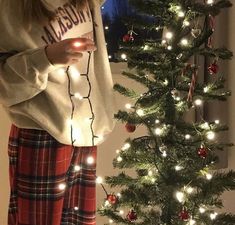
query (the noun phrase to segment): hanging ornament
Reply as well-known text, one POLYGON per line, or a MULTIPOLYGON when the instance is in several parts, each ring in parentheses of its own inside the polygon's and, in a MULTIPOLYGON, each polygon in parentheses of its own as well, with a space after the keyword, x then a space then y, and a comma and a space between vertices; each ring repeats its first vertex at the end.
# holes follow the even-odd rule
POLYGON ((136 126, 133 124, 127 123, 125 126, 125 127, 127 131, 127 132, 132 133, 136 130, 136 126))
POLYGON ((108 194, 107 197, 107 199, 106 200, 112 205, 116 204, 118 200, 118 197, 116 195, 112 194, 108 194))
POLYGON ((128 221, 133 222, 137 220, 137 214, 133 209, 129 211, 126 217, 128 221))
POLYGON ((208 66, 208 72, 212 75, 214 75, 218 73, 219 69, 218 63, 216 59, 213 63, 208 66))
POLYGON ((201 35, 202 30, 199 28, 193 28, 191 31, 191 35, 195 38, 199 37, 200 33, 201 35))
POLYGON ((179 216, 180 220, 187 221, 188 220, 190 216, 188 211, 184 208, 179 214, 179 216))
POLYGON ((188 102, 192 102, 193 98, 194 90, 195 90, 196 82, 198 74, 198 71, 196 67, 192 75, 192 79, 190 84, 187 100, 188 102))
POLYGON ((198 156, 204 159, 207 157, 208 153, 208 152, 207 148, 203 147, 201 147, 200 149, 199 147, 197 154, 198 152, 198 156))
POLYGON ((127 34, 123 36, 123 42, 130 42, 134 41, 134 37, 133 34, 137 35, 138 34, 134 32, 133 27, 132 25, 132 29, 128 31, 128 33, 127 34))

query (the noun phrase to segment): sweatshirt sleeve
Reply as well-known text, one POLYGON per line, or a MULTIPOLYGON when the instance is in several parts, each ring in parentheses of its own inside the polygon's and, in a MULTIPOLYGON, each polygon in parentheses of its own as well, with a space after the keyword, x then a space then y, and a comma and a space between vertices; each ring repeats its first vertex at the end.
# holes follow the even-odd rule
POLYGON ((57 68, 51 64, 48 59, 45 52, 45 47, 35 49, 30 49, 20 53, 14 55, 0 62, 0 103, 7 107, 9 107, 30 99, 38 94, 45 89, 46 89, 48 77, 48 74, 57 68))

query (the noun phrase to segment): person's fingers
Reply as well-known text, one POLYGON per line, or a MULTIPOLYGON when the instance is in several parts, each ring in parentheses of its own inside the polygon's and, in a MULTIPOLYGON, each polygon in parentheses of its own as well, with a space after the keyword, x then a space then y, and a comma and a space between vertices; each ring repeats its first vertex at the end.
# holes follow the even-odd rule
POLYGON ((79 59, 83 57, 83 53, 79 52, 73 52, 69 54, 74 58, 78 58, 79 59))
POLYGON ((95 51, 97 49, 95 45, 93 44, 87 44, 85 45, 86 44, 82 45, 78 46, 80 47, 72 46, 66 51, 70 53, 80 52, 95 51))

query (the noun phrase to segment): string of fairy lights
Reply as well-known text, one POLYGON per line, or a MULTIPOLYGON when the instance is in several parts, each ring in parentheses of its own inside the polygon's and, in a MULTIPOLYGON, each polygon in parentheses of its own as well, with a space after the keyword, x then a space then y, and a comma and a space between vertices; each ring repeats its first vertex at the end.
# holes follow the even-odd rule
MULTIPOLYGON (((220 120, 215 120, 214 122, 210 123, 204 120, 202 111, 203 99, 195 97, 193 101, 192 107, 196 108, 200 115, 201 122, 199 127, 204 131, 200 131, 195 128, 197 132, 200 136, 205 138, 209 141, 215 140, 216 136, 215 128, 220 125, 220 120)), ((181 215, 181 219, 187 221, 187 225, 195 225, 196 221, 193 215, 189 215, 186 209, 184 209, 184 205, 187 200, 188 196, 196 192, 196 188, 192 187, 190 182, 184 186, 180 189, 175 192, 175 198, 182 204, 183 208, 181 215)), ((208 213, 210 219, 215 220, 218 214, 213 208, 205 205, 198 205, 198 212, 201 214, 208 213)), ((167 125, 162 123, 160 119, 155 120, 156 127, 154 131, 155 135, 159 137, 166 135, 167 131, 167 125)), ((173 48, 170 43, 174 36, 174 32, 168 31, 164 35, 161 44, 167 48, 170 52, 173 48)), ((190 22, 187 18, 186 13, 182 9, 180 5, 171 10, 173 10, 179 18, 184 19, 183 26, 191 26, 190 22)), ((139 117, 145 117, 145 110, 129 103, 125 105, 126 110, 130 111, 134 111, 139 117)), ((126 142, 120 149, 116 150, 117 155, 116 160, 118 162, 123 162, 122 153, 131 148, 131 143, 126 142)), ((156 181, 155 175, 160 172, 158 168, 150 168, 146 177, 146 181, 149 182, 155 183, 156 181)), ((209 181, 213 179, 213 173, 208 170, 201 171, 201 174, 205 179, 209 181)), ((183 107, 183 101, 179 95, 172 93, 174 98, 177 103, 176 104, 177 107, 183 107)), ((198 21, 197 24, 192 30, 192 36, 195 38, 199 36, 201 31, 198 28, 198 21)), ((190 40, 186 38, 182 38, 180 41, 180 45, 183 47, 190 47, 190 40)), ((168 155, 167 148, 163 147, 159 149, 161 153, 163 158, 171 157, 168 155)), ((174 170, 178 172, 184 169, 184 167, 179 161, 175 166, 174 170)), ((207 85, 203 87, 203 93, 210 93, 211 89, 213 88, 212 85, 207 85)), ((106 200, 103 206, 104 208, 112 206, 112 203, 106 199, 106 200)), ((193 137, 189 133, 184 135, 184 139, 190 141, 193 137)), ((126 53, 121 53, 121 60, 127 61, 128 59, 126 53)), ((205 4, 212 5, 215 3, 215 0, 205 0, 205 4)), ((124 209, 117 210, 120 216, 124 214, 124 209)), ((142 50, 148 50, 150 46, 144 45, 142 50)), ((182 56, 182 53, 177 56, 178 61, 182 56)), ((168 85, 169 81, 165 80, 164 85, 168 85)), ((110 219, 109 222, 110 224, 114 223, 114 220, 110 219)), ((122 194, 118 193, 117 195, 119 199, 122 194)), ((161 29, 161 27, 157 26, 156 29, 157 30, 161 29)), ((215 162, 211 161, 212 166, 215 162)), ((106 26, 105 29, 109 29, 106 26)), ((204 145, 202 143, 202 148, 204 145)), ((136 218, 132 222, 137 219, 136 218)))

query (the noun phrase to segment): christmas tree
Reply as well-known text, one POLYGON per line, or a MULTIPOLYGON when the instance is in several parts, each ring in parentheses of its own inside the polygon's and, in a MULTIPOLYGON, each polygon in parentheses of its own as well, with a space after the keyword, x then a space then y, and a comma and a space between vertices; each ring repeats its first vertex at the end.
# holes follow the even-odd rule
POLYGON ((114 117, 123 122, 127 131, 131 133, 140 127, 146 127, 146 135, 127 140, 113 164, 122 171, 117 176, 107 177, 105 182, 112 187, 121 187, 121 195, 106 191, 107 197, 99 213, 110 218, 109 223, 118 224, 157 225, 230 225, 235 224, 235 216, 219 210, 224 207, 220 196, 225 190, 235 190, 235 171, 218 171, 216 166, 219 159, 216 152, 233 145, 219 140, 219 134, 229 129, 226 125, 221 124, 219 120, 213 121, 207 120, 202 108, 210 101, 224 101, 232 93, 225 89, 225 80, 224 75, 219 66, 222 61, 231 59, 232 53, 224 47, 215 47, 213 41, 213 33, 216 28, 215 21, 217 15, 226 8, 231 7, 231 2, 227 0, 133 0, 129 0, 130 4, 142 15, 148 15, 153 19, 147 20, 129 19, 128 24, 130 30, 124 38, 121 48, 121 58, 127 62, 129 70, 123 72, 123 76, 141 84, 145 88, 145 92, 141 93, 116 83, 114 87, 119 93, 132 99, 134 103, 126 106, 126 110, 120 110, 114 117), (194 120, 185 120, 186 116, 189 112, 197 115, 194 120), (135 169, 135 177, 127 174, 128 169, 135 169), (122 209, 129 210, 124 215, 122 209))

